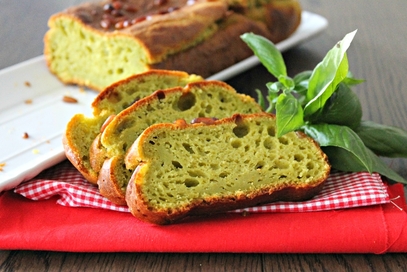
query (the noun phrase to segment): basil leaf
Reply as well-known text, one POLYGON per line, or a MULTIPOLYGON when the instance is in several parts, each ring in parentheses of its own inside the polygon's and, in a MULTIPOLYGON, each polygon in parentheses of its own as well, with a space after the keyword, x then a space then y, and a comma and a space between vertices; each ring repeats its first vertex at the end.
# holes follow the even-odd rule
POLYGON ((362 83, 366 81, 362 79, 357 79, 352 77, 348 75, 342 82, 348 85, 349 86, 357 85, 362 83))
POLYGON ((263 110, 267 109, 266 108, 266 104, 265 99, 262 93, 259 89, 255 89, 256 93, 258 97, 258 103, 263 110))
POLYGON ((299 73, 296 75, 295 75, 293 79, 295 84, 299 84, 304 81, 307 81, 308 82, 312 74, 312 71, 308 70, 309 71, 304 71, 299 73))
MULTIPOLYGON (((355 172, 368 171, 363 164, 361 164, 359 159, 347 150, 337 147, 322 147, 324 153, 328 156, 331 166, 336 169, 341 171, 348 172, 355 172)), ((372 161, 372 172, 375 172, 395 181, 407 184, 407 180, 406 180, 390 168, 378 157, 371 151, 367 148, 367 154, 371 157, 372 161)))
POLYGON ((294 82, 294 86, 295 84, 293 91, 300 95, 298 98, 301 104, 305 101, 307 90, 308 92, 309 79, 312 73, 312 71, 305 71, 298 74, 293 78, 294 82))
POLYGON ((407 131, 395 127, 378 124, 371 121, 362 121, 359 127, 355 131, 363 141, 365 145, 369 148, 375 153, 380 156, 391 157, 407 157, 407 131))
POLYGON ((322 61, 315 68, 309 80, 309 86, 307 94, 307 103, 304 109, 306 117, 316 112, 323 107, 326 101, 332 94, 335 90, 338 84, 344 79, 345 79, 348 73, 348 62, 346 54, 346 51, 349 47, 357 31, 355 31, 348 34, 329 51, 322 61))
POLYGON ((278 79, 281 84, 285 87, 285 89, 291 90, 294 89, 295 85, 294 80, 291 78, 287 76, 279 76, 278 79))
POLYGON ((366 171, 373 172, 373 161, 367 149, 357 134, 347 126, 342 126, 330 124, 308 124, 302 127, 302 128, 306 134, 314 139, 322 147, 332 146, 340 148, 346 150, 350 154, 352 154, 359 163, 358 164, 362 165, 366 171))
POLYGON ((304 124, 303 119, 303 111, 302 107, 296 98, 290 93, 282 93, 278 98, 276 105, 276 119, 277 133, 277 137, 281 137, 283 135, 287 133, 298 129, 304 124))
POLYGON ((344 83, 340 83, 337 89, 333 95, 329 99, 320 113, 312 117, 312 121, 316 123, 327 123, 340 125, 344 125, 354 129, 359 126, 362 116, 362 107, 359 99, 357 95, 344 83))
POLYGON ((253 52, 259 59, 260 61, 273 76, 277 78, 281 76, 287 76, 286 66, 283 58, 281 52, 277 49, 273 43, 264 37, 251 33, 246 33, 241 35, 241 39, 250 47, 253 52))

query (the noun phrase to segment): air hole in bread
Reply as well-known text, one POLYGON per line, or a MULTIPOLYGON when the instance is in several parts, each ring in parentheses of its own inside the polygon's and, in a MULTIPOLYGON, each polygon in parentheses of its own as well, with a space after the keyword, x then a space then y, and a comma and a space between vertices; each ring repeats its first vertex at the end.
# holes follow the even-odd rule
POLYGON ((245 136, 249 133, 249 127, 243 124, 237 124, 237 126, 233 129, 233 133, 239 138, 243 138, 245 136))
POLYGON ((176 161, 172 161, 172 165, 177 169, 179 169, 183 168, 182 164, 180 162, 176 161))
POLYGON ((288 145, 288 139, 284 137, 280 137, 279 139, 278 137, 279 142, 284 145, 288 145))
POLYGON ((240 140, 236 139, 237 140, 233 140, 231 143, 232 147, 235 148, 239 148, 242 144, 242 142, 240 140))
POLYGON ((188 153, 193 154, 195 154, 194 150, 192 148, 189 144, 185 143, 182 144, 182 145, 188 153))
POLYGON ((219 174, 219 177, 221 178, 225 178, 230 174, 228 172, 223 172, 219 174))
POLYGON ((122 100, 122 95, 120 93, 116 92, 115 92, 109 96, 108 97, 108 102, 111 103, 117 103, 122 100))
POLYGON ((261 161, 257 163, 255 167, 255 169, 258 169, 259 170, 263 168, 265 164, 263 161, 261 161))
POLYGON ((199 181, 195 179, 187 179, 184 181, 184 185, 189 188, 191 187, 195 187, 199 185, 199 181))
POLYGON ((269 127, 267 131, 268 131, 268 135, 272 137, 275 137, 275 128, 273 127, 269 127))
POLYGON ((156 95, 159 100, 165 99, 165 97, 166 97, 164 92, 162 91, 156 91, 156 95))
POLYGON ((294 156, 294 160, 300 162, 304 159, 304 156, 301 154, 295 154, 294 156))
POLYGON ((308 170, 314 169, 315 166, 313 162, 308 162, 306 165, 307 169, 310 169, 308 170))
POLYGON ((178 109, 182 111, 185 111, 193 107, 194 106, 196 102, 196 98, 194 94, 190 92, 186 92, 188 93, 184 93, 179 99, 177 105, 178 109))
POLYGON ((265 139, 263 144, 265 148, 271 150, 269 149, 273 149, 274 145, 274 144, 271 138, 267 138, 265 139))
POLYGON ((222 95, 224 94, 219 94, 219 101, 223 103, 227 103, 228 101, 228 99, 224 96, 222 95))

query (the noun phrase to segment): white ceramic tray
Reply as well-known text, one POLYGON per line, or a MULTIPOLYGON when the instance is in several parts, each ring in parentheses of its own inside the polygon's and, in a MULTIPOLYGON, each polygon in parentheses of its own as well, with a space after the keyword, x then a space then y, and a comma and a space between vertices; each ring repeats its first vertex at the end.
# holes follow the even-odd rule
MULTIPOLYGON (((86 90, 73 86, 65 86, 48 71, 43 55, 0 71, 0 160, 0 170, 0 192, 13 188, 23 181, 30 179, 45 169, 58 163, 65 159, 62 143, 62 135, 66 125, 72 116, 77 113, 83 113, 88 116, 92 115, 90 106, 97 93, 90 90, 86 90), (67 103, 62 101, 64 95, 76 98, 79 103, 67 103), (22 137, 26 133, 28 138, 22 137)), ((321 32, 327 27, 328 23, 326 19, 319 15, 304 11, 302 15, 302 23, 296 32, 289 38, 277 44, 278 50, 285 51, 313 37, 321 32)), ((257 57, 253 56, 210 77, 207 79, 226 80, 259 64, 257 57)))

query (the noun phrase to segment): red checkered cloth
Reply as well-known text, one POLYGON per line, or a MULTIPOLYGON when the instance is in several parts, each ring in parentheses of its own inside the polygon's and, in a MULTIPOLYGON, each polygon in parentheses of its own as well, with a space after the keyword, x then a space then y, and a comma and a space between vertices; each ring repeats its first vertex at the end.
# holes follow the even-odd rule
MULTIPOLYGON (((300 202, 277 202, 265 205, 235 210, 231 212, 247 212, 254 213, 277 212, 305 212, 329 210, 358 207, 388 203, 390 202, 386 187, 382 181, 380 175, 376 174, 371 175, 365 172, 355 173, 349 173, 336 172, 331 173, 322 191, 311 200, 300 202)), ((15 192, 29 199, 36 200, 48 199, 55 196, 59 196, 57 203, 64 206, 75 207, 89 207, 106 209, 123 212, 129 212, 127 207, 114 204, 107 199, 100 195, 97 187, 87 182, 82 176, 68 161, 65 161, 44 171, 32 180, 23 183, 15 188, 15 192)))

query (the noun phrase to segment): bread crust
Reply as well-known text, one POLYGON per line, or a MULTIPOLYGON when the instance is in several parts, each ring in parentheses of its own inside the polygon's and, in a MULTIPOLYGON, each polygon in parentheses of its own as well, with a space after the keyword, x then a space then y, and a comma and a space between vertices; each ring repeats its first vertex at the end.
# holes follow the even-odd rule
POLYGON ((115 176, 114 170, 120 165, 117 165, 120 161, 118 157, 114 157, 105 160, 101 169, 99 173, 99 177, 97 182, 100 193, 114 203, 118 205, 127 205, 125 198, 125 187, 124 190, 118 185, 116 174, 115 176))
POLYGON ((240 36, 246 33, 254 33, 270 39, 274 39, 265 26, 255 21, 249 19, 239 14, 231 14, 220 26, 218 31, 209 39, 201 43, 178 54, 171 55, 161 62, 149 65, 153 69, 175 69, 190 72, 188 73, 198 74, 206 78, 253 55, 253 53, 249 47, 245 45, 240 36))
MULTIPOLYGON (((137 168, 130 179, 126 193, 126 202, 132 214, 136 217, 143 221, 155 224, 170 224, 185 218, 212 214, 276 201, 302 201, 310 199, 321 191, 325 182, 329 175, 330 171, 330 167, 327 156, 323 152, 315 141, 301 132, 297 132, 297 136, 307 140, 319 150, 319 156, 325 163, 323 172, 320 178, 309 183, 305 184, 298 183, 295 185, 289 184, 276 187, 268 187, 248 193, 240 193, 232 196, 212 197, 207 197, 203 199, 199 199, 171 211, 153 207, 143 194, 143 185, 145 177, 149 167, 148 161, 145 161, 145 155, 143 151, 142 145, 147 141, 149 134, 158 129, 161 131, 164 129, 169 131, 191 127, 206 126, 210 129, 210 127, 228 123, 235 123, 246 118, 255 118, 267 115, 266 113, 258 113, 260 114, 243 115, 237 114, 231 117, 219 120, 212 124, 197 124, 189 125, 184 122, 179 122, 175 124, 160 124, 154 125, 145 130, 143 134, 135 141, 134 146, 136 147, 128 160, 136 160, 140 162, 137 168)), ((275 118, 272 114, 268 116, 275 118)))
MULTIPOLYGON (((44 37, 44 55, 49 68, 63 83, 83 85, 99 91, 108 85, 95 79, 95 75, 87 76, 92 73, 91 67, 85 68, 88 73, 62 70, 53 65, 63 58, 55 53, 61 40, 52 36, 58 31, 58 22, 63 20, 75 23, 80 29, 92 34, 96 40, 114 42, 119 37, 127 39, 127 44, 137 45, 144 50, 141 62, 134 66, 125 66, 126 73, 120 78, 124 78, 133 73, 137 73, 153 69, 181 70, 190 73, 194 73, 207 77, 216 73, 254 54, 240 39, 240 35, 247 32, 252 32, 263 36, 274 42, 278 42, 290 36, 296 29, 301 21, 301 8, 297 0, 270 0, 260 3, 247 3, 243 1, 236 1, 219 0, 215 1, 197 0, 191 6, 187 0, 175 0, 159 1, 163 3, 159 6, 153 5, 155 1, 139 0, 128 0, 123 4, 135 6, 136 12, 130 12, 125 9, 119 11, 124 15, 113 19, 126 18, 126 22, 142 17, 149 18, 126 27, 115 29, 111 27, 105 28, 100 26, 107 13, 102 9, 109 1, 97 3, 88 3, 73 7, 52 16, 49 20, 49 30, 44 37)), ((95 56, 85 62, 91 62, 96 59, 105 58, 102 52, 95 51, 90 54, 81 51, 82 55, 95 56)), ((105 78, 112 78, 110 83, 119 80, 121 75, 105 74, 105 78)), ((75 55, 75 52, 67 52, 63 55, 75 55)), ((114 51, 108 54, 117 57, 114 51)), ((90 41, 87 46, 93 46, 90 41)), ((115 64, 123 62, 119 60, 115 64)))

